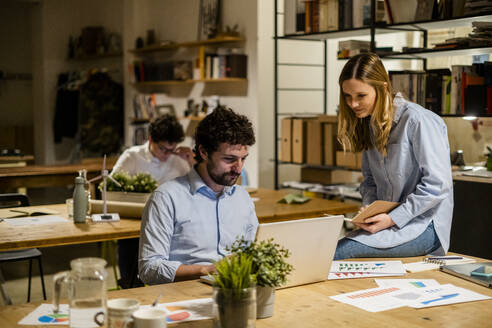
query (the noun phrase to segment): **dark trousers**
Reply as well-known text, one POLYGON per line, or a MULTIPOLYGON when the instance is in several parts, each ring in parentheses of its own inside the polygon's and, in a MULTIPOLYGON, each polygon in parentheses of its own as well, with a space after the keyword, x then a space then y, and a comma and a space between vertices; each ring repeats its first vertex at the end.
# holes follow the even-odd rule
POLYGON ((132 239, 126 239, 118 240, 118 265, 120 272, 121 277, 118 281, 118 284, 123 288, 130 288, 143 286, 143 284, 138 278, 138 260, 139 238, 134 238, 132 239))

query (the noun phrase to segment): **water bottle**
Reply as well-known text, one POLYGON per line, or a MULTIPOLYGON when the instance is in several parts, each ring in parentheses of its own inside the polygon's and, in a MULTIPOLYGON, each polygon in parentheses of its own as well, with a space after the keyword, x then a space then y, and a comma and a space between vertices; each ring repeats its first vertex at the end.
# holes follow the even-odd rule
POLYGON ((75 186, 73 196, 73 218, 75 223, 84 223, 86 219, 87 209, 87 195, 85 189, 85 181, 83 177, 79 176, 75 178, 75 186))

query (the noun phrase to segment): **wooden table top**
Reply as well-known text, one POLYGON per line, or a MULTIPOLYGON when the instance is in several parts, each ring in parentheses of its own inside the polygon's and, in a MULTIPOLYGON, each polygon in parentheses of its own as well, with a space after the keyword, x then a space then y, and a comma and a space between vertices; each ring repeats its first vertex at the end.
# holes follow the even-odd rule
MULTIPOLYGON (((49 208, 58 211, 62 217, 68 218, 69 222, 61 223, 38 225, 33 226, 28 229, 24 226, 13 226, 4 221, 0 223, 0 251, 39 247, 45 247, 96 242, 101 241, 140 237, 140 219, 121 218, 120 222, 93 223, 90 219, 83 223, 74 224, 72 219, 68 217, 65 203, 54 205, 36 206, 32 208, 49 208)), ((315 198, 305 204, 293 205, 275 203, 288 191, 278 191, 259 188, 252 196, 261 198, 255 204, 257 213, 260 223, 294 219, 307 218, 327 214, 336 214, 353 212, 357 210, 357 206, 336 201, 315 198)))
MULTIPOLYGON (((332 327, 389 327, 490 327, 492 320, 492 300, 465 303, 419 309, 404 307, 377 313, 373 313, 330 299, 329 296, 365 289, 378 287, 372 278, 335 280, 276 290, 275 307, 273 317, 256 321, 256 327, 261 328, 301 327, 305 328, 332 327)), ((108 292, 108 299, 117 298, 134 298, 139 300, 142 305, 149 304, 162 292, 161 303, 191 299, 212 297, 212 288, 195 280, 190 281, 108 292)), ((456 286, 468 289, 492 297, 492 290, 482 286, 436 270, 432 270, 416 273, 410 273, 401 278, 435 279, 441 284, 451 283, 456 286)), ((17 322, 37 307, 39 303, 26 304, 0 307, 0 327, 17 327, 17 322)), ((210 320, 176 324, 180 327, 212 327, 212 322, 210 320)), ((421 258, 404 258, 402 262, 412 262, 421 258)), ((53 327, 51 326, 31 326, 35 327, 53 327)))
MULTIPOLYGON (((30 165, 22 167, 0 168, 0 178, 10 178, 14 177, 17 178, 21 178, 26 176, 30 176, 43 175, 41 176, 50 175, 77 174, 79 170, 85 169, 89 172, 101 172, 101 163, 90 163, 88 164, 79 164, 57 165, 30 165)), ((111 170, 113 164, 109 163, 107 165, 107 169, 111 170)))

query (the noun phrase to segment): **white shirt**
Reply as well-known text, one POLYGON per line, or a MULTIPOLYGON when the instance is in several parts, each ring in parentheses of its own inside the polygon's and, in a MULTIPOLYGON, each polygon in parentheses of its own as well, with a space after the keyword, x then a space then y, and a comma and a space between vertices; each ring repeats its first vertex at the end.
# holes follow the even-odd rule
POLYGON ((111 174, 118 171, 123 171, 131 175, 135 175, 139 173, 148 173, 156 180, 158 185, 180 176, 186 175, 190 170, 190 166, 187 161, 174 154, 171 154, 166 162, 162 162, 157 158, 153 156, 149 149, 149 143, 148 141, 142 145, 134 146, 124 151, 117 161, 112 170, 111 174))

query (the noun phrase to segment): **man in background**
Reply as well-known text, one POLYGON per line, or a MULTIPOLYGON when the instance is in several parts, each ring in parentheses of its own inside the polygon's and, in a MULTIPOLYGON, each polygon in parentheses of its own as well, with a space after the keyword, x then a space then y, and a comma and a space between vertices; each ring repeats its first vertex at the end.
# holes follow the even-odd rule
MULTIPOLYGON (((184 133, 183 128, 174 115, 166 114, 154 120, 149 127, 149 140, 142 145, 134 146, 124 151, 115 164, 111 173, 122 171, 134 176, 139 173, 148 173, 156 180, 158 185, 188 173, 194 162, 193 153, 189 147, 178 147, 176 146, 184 140, 184 133)), ((118 240, 118 263, 121 279, 117 282, 121 287, 126 288, 135 287, 131 285, 142 285, 136 277, 137 273, 138 244, 139 238, 118 240)))
POLYGON ((186 175, 164 183, 155 190, 145 207, 142 218, 139 258, 139 278, 147 284, 157 284, 196 278, 215 270, 213 263, 227 254, 226 248, 232 244, 237 238, 242 236, 247 240, 254 240, 258 224, 253 202, 244 188, 236 184, 251 146, 256 142, 251 122, 244 116, 237 114, 230 109, 219 107, 201 121, 196 129, 194 153, 197 163, 186 175))

